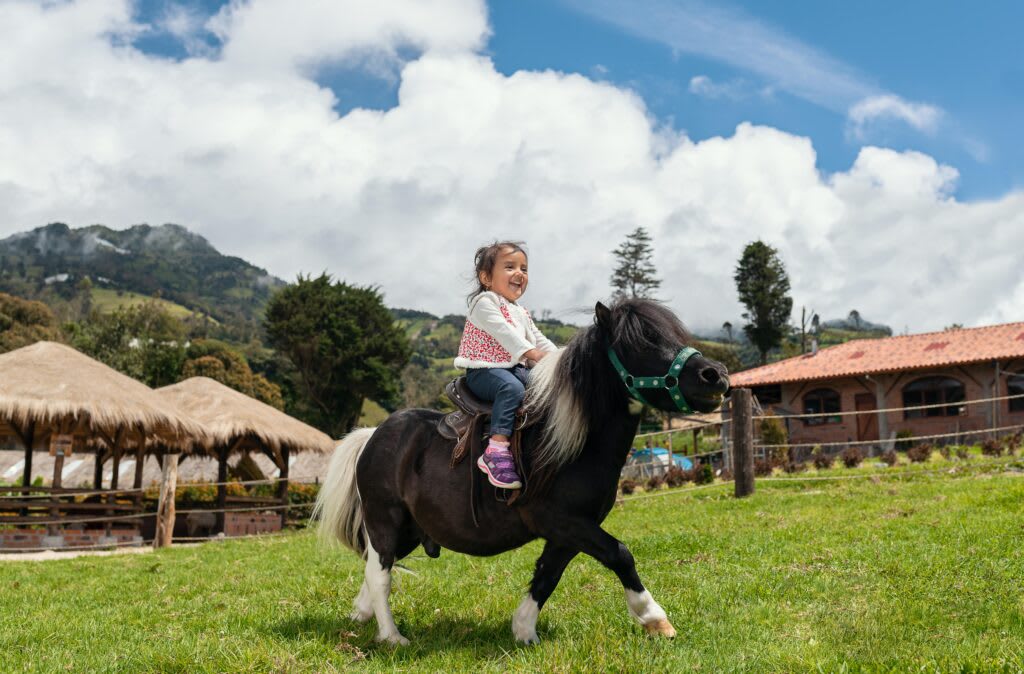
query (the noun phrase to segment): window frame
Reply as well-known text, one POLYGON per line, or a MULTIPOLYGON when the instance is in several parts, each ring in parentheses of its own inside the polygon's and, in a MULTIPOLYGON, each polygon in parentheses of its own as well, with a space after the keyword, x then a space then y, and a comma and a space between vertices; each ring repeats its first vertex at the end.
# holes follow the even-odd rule
POLYGON ((842 412, 842 397, 839 391, 826 387, 819 387, 804 394, 802 398, 802 408, 804 414, 812 414, 816 416, 804 417, 803 421, 806 426, 834 425, 842 423, 842 416, 837 413, 842 412), (818 410, 809 410, 809 401, 817 401, 819 405, 818 410), (826 402, 835 403, 835 409, 828 409, 826 402))
POLYGON ((948 375, 930 375, 916 378, 901 388, 902 404, 903 408, 933 405, 941 405, 941 407, 932 407, 928 409, 912 410, 903 409, 903 419, 907 420, 950 417, 955 416, 966 416, 967 410, 966 405, 962 405, 966 400, 966 386, 958 379, 948 375), (959 391, 960 397, 955 399, 950 399, 949 391, 959 391), (956 386, 942 385, 949 382, 953 382, 956 386), (927 382, 935 385, 928 387, 922 383, 927 382))

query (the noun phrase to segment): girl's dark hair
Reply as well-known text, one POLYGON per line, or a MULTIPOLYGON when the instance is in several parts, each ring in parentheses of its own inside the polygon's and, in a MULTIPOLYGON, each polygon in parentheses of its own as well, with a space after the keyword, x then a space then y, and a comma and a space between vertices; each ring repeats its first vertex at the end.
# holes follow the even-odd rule
POLYGON ((499 255, 506 252, 521 252, 525 256, 529 257, 524 248, 525 242, 501 241, 480 247, 475 253, 474 262, 475 267, 473 277, 473 282, 477 287, 466 298, 470 300, 477 295, 488 290, 480 280, 480 272, 492 273, 499 255))

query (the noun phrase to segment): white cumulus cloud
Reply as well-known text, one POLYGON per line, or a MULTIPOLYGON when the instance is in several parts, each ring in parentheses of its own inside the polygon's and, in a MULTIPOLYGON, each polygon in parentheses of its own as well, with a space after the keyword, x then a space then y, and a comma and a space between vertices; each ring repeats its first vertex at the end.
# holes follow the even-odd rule
POLYGON ((489 31, 484 4, 467 0, 374 3, 258 0, 233 5, 205 24, 223 40, 223 52, 176 62, 143 54, 125 43, 138 31, 128 0, 74 0, 63 4, 24 2, 0 4, 0 234, 6 235, 56 220, 76 225, 178 222, 208 237, 220 250, 246 258, 283 277, 324 270, 351 282, 380 285, 390 306, 416 307, 439 313, 462 311, 475 247, 494 238, 525 239, 531 252, 531 286, 523 304, 574 321, 588 321, 584 311, 608 294, 613 250, 636 225, 651 231, 664 299, 693 327, 711 328, 740 315, 731 273, 745 243, 758 238, 778 247, 792 277, 794 300, 828 318, 856 309, 867 319, 918 330, 1022 317, 1018 251, 1024 241, 1024 194, 965 204, 953 197, 957 171, 923 154, 865 146, 850 169, 826 176, 818 168, 811 140, 769 127, 741 124, 732 135, 697 141, 654 120, 638 94, 592 78, 550 71, 500 73, 483 51, 489 31), (356 109, 339 116, 334 95, 313 80, 316 65, 365 57, 369 51, 392 57, 399 85, 397 106, 387 111, 356 109))
POLYGON ((891 94, 865 97, 850 108, 848 115, 852 133, 858 138, 863 138, 866 129, 872 122, 890 120, 901 121, 922 132, 933 135, 938 127, 943 115, 941 109, 929 104, 909 102, 891 94))

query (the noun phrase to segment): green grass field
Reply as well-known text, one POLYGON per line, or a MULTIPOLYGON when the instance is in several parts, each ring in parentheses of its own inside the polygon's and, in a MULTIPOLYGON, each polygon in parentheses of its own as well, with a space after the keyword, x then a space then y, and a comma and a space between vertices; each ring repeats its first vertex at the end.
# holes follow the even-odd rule
POLYGON ((918 467, 891 468, 884 478, 791 482, 761 480, 753 498, 732 499, 730 485, 646 495, 617 505, 605 526, 633 550, 641 576, 680 632, 675 641, 649 639, 627 616, 622 590, 614 576, 587 557, 575 560, 539 618, 540 646, 518 647, 510 634, 510 617, 528 584, 539 542, 500 557, 480 559, 445 552, 435 561, 418 552, 404 562, 409 572, 398 572, 392 604, 398 624, 413 645, 398 649, 374 644, 374 625, 357 625, 346 618, 361 578, 361 563, 348 552, 318 550, 309 532, 172 549, 144 555, 37 562, 0 562, 0 671, 385 671, 1024 671, 1024 472, 1018 459, 978 460, 956 465, 935 461, 925 473, 918 467))
POLYGON ((160 306, 173 316, 180 319, 189 318, 194 312, 183 306, 165 299, 154 298, 128 291, 119 292, 115 290, 104 288, 92 288, 91 300, 93 307, 103 313, 110 313, 119 308, 127 308, 153 301, 157 302, 160 306))

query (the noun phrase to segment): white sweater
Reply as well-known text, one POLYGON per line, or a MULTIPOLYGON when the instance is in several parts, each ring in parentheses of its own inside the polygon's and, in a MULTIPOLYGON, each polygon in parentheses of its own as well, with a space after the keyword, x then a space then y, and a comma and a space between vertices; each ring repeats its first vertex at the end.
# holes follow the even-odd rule
POLYGON ((466 325, 454 365, 460 368, 510 368, 522 361, 525 353, 535 348, 548 352, 557 350, 556 346, 541 333, 524 307, 514 302, 510 302, 496 293, 488 291, 479 294, 470 301, 466 325))

